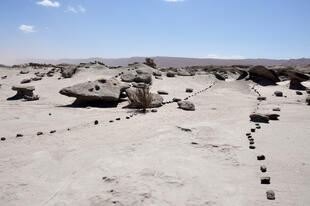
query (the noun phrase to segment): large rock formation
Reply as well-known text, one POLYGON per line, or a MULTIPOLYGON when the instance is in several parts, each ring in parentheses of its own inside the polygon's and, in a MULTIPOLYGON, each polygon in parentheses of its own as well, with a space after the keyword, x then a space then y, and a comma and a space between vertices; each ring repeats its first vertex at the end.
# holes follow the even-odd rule
POLYGON ((112 78, 108 80, 104 79, 100 79, 95 81, 91 81, 84 83, 79 84, 69 87, 65 88, 60 91, 60 94, 71 97, 76 97, 78 102, 116 102, 119 100, 121 93, 131 86, 125 83, 120 83, 117 79, 113 78, 112 78))
POLYGON ((78 66, 74 65, 65 65, 61 67, 61 74, 63 78, 70 78, 76 73, 78 66))
POLYGON ((249 74, 250 78, 251 79, 259 84, 264 85, 266 85, 275 84, 275 83, 280 81, 280 80, 274 71, 270 70, 263 66, 255 66, 249 70, 249 74))
POLYGON ((288 77, 290 81, 290 85, 289 88, 295 90, 306 90, 306 87, 301 84, 301 82, 309 80, 309 76, 308 76, 304 74, 292 71, 287 71, 288 77))
POLYGON ((34 95, 33 90, 34 92, 35 88, 34 86, 13 86, 12 89, 13 91, 17 91, 17 94, 15 96, 8 98, 8 100, 12 100, 25 99, 27 101, 32 101, 40 99, 38 95, 34 95))

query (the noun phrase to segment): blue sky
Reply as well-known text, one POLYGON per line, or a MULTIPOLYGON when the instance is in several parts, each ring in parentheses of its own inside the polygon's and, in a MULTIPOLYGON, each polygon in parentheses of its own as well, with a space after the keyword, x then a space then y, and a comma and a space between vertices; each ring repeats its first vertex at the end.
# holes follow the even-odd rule
POLYGON ((310 57, 310 0, 304 0, 151 0, 1 0, 0 7, 0 62, 7 62, 13 59, 30 58, 46 58, 50 59, 100 57, 112 58, 138 56, 169 56, 192 57, 245 58, 293 58, 310 57))

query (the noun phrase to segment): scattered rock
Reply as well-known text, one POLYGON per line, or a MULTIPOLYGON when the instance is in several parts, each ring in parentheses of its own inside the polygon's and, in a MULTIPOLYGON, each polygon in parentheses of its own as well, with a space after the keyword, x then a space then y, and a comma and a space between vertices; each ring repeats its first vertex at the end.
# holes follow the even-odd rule
MULTIPOLYGON (((267 123, 269 122, 269 117, 265 115, 261 114, 254 114, 256 113, 250 115, 250 120, 254 122, 258 122, 267 123)), ((254 130, 255 132, 255 129, 254 130)))
POLYGON ((17 134, 16 137, 18 138, 19 137, 23 137, 23 134, 17 134))
POLYGON ((160 71, 156 70, 154 72, 153 70, 153 74, 155 77, 159 77, 163 75, 162 74, 160 71))
POLYGON ((128 116, 126 116, 126 119, 130 119, 130 117, 128 116))
POLYGON ((185 92, 186 91, 188 93, 192 93, 193 91, 193 89, 191 88, 186 88, 185 92))
POLYGON ((257 160, 262 161, 260 160, 265 160, 265 156, 263 155, 258 155, 257 158, 257 160))
POLYGON ((273 111, 281 111, 281 109, 279 108, 274 108, 273 111))
POLYGON ((278 120, 278 119, 280 115, 276 114, 268 114, 266 115, 269 119, 270 120, 278 120))
POLYGON ((5 137, 1 137, 1 141, 5 141, 7 139, 5 137))
POLYGON ((94 125, 98 125, 99 123, 98 119, 97 121, 96 119, 94 122, 94 125))
POLYGON ((2 75, 1 79, 6 79, 7 77, 7 75, 3 76, 2 75))
POLYGON ((251 132, 255 132, 255 128, 251 128, 251 132))
POLYGON ((155 79, 162 80, 162 78, 157 76, 155 76, 155 79))
POLYGON ((151 112, 156 113, 157 111, 157 109, 152 109, 151 112))
POLYGON ((56 130, 51 130, 50 132, 51 134, 56 133, 56 130))
POLYGON ((253 145, 250 145, 249 148, 250 149, 254 149, 257 148, 253 145))
POLYGON ((30 79, 33 81, 37 81, 42 80, 42 77, 34 77, 30 79))
POLYGON ((267 199, 270 200, 275 200, 275 195, 274 191, 270 190, 269 189, 266 193, 267 199))
POLYGON ((195 142, 191 142, 192 145, 197 145, 199 144, 195 142))
POLYGON ((274 95, 278 97, 282 97, 283 96, 283 92, 279 91, 275 91, 274 94, 274 95))
POLYGON ((176 73, 171 71, 168 71, 166 75, 168 77, 175 77, 176 73))
POLYGON ((192 132, 192 130, 190 129, 177 126, 177 128, 181 129, 181 131, 190 132, 192 132))
POLYGON ((31 79, 23 79, 21 82, 21 84, 30 83, 31 81, 31 79))
POLYGON ((215 76, 218 80, 225 81, 226 78, 221 74, 220 74, 216 72, 217 73, 214 73, 215 76))
POLYGON ((261 165, 260 169, 262 173, 263 171, 263 173, 267 172, 267 167, 265 165, 261 165))
POLYGON ((172 102, 173 101, 174 102, 178 102, 183 100, 180 98, 173 98, 172 102))
POLYGON ((37 136, 43 135, 43 132, 37 132, 37 136))
POLYGON ((267 99, 268 98, 260 96, 256 98, 258 99, 256 100, 263 101, 267 99))
POLYGON ((111 120, 108 122, 112 123, 115 121, 111 120))
POLYGON ((270 184, 270 179, 272 178, 268 177, 262 177, 260 178, 261 180, 261 184, 270 184))
POLYGON ((168 95, 168 92, 163 90, 158 90, 157 93, 161 95, 168 95))
POLYGON ((177 103, 179 107, 180 108, 184 110, 191 111, 195 111, 195 106, 192 102, 188 101, 181 101, 177 102, 177 103))
POLYGON ((120 121, 122 119, 120 118, 116 118, 117 121, 120 121))
POLYGON ((22 70, 21 69, 20 74, 28 74, 30 72, 27 70, 22 70))
POLYGON ((246 136, 251 136, 251 133, 246 133, 246 136))
POLYGON ((302 95, 304 94, 300 91, 296 91, 296 94, 298 95, 302 95))

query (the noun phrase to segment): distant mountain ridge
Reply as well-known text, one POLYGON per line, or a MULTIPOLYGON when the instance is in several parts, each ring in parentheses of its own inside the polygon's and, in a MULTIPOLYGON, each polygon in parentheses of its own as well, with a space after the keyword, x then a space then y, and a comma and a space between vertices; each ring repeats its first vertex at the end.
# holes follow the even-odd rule
MULTIPOLYGON (((178 67, 193 66, 216 65, 230 66, 233 65, 255 65, 274 66, 278 65, 289 66, 296 66, 305 67, 310 65, 310 58, 290 59, 286 60, 264 59, 224 59, 202 58, 195 58, 173 57, 152 57, 157 65, 161 67, 178 67)), ((130 58, 114 58, 116 59, 108 58, 96 58, 74 59, 63 59, 53 60, 35 59, 31 59, 19 61, 19 63, 25 63, 32 62, 52 64, 68 63, 73 64, 86 63, 92 61, 99 61, 104 63, 110 66, 125 66, 131 63, 138 62, 144 62, 145 57, 132 57, 130 58)))

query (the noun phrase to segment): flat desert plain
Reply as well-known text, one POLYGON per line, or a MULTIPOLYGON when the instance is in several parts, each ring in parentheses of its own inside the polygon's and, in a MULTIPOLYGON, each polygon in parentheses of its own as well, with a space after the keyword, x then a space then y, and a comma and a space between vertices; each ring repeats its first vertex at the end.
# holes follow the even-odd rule
MULTIPOLYGON (((43 67, 35 68, 0 68, 0 82, 0 124, 2 141, 0 143, 0 205, 7 206, 31 205, 36 206, 133 206, 137 205, 168 206, 243 206, 292 205, 305 206, 310 205, 310 106, 306 104, 307 92, 301 91, 302 95, 297 95, 295 90, 289 89, 289 80, 285 80, 273 85, 263 86, 247 79, 237 80, 236 75, 230 74, 224 80, 220 80, 213 74, 204 71, 196 75, 167 77, 165 70, 159 78, 152 77, 151 92, 155 93, 159 90, 167 91, 168 95, 162 95, 165 103, 152 112, 150 107, 145 114, 136 109, 128 108, 126 99, 113 106, 96 107, 71 105, 76 99, 59 94, 60 89, 77 84, 102 78, 108 79, 115 77, 120 82, 120 75, 129 69, 124 67, 110 69, 101 65, 94 64, 80 68, 71 78, 63 78, 57 70, 52 76, 44 76, 40 81, 33 81, 22 85, 35 87, 34 93, 40 96, 39 100, 33 101, 11 98, 17 93, 10 88, 25 79, 33 78, 37 72, 46 73, 50 68, 43 67), (279 114, 278 120, 257 123, 249 120, 252 113, 269 114, 279 114), (195 105, 195 111, 181 110, 173 98, 187 99, 195 105), (273 93, 280 90, 284 96, 278 97, 273 93), (259 95, 267 98, 261 102, 257 99, 259 95), (185 92, 187 87, 193 89, 192 93, 185 92), (28 71, 21 74, 21 70, 28 71), (258 160, 263 155, 264 159, 258 160)), ((302 85, 310 87, 310 81, 303 81, 302 85)))

